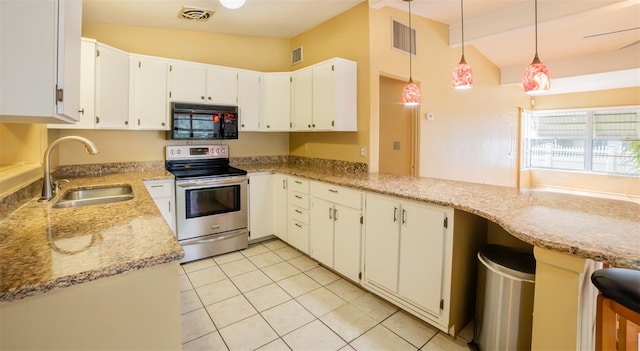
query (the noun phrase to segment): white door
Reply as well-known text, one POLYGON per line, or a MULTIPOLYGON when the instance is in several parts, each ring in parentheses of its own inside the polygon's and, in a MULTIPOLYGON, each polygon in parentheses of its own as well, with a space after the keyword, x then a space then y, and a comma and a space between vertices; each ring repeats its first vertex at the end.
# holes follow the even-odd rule
POLYGON ((273 188, 272 181, 272 174, 265 173, 263 174, 249 174, 249 224, 250 240, 254 240, 274 234, 273 226, 272 203, 273 188))
POLYGON ((367 194, 366 203, 366 211, 365 220, 366 224, 365 241, 365 279, 369 282, 397 293, 398 281, 399 247, 399 227, 400 203, 391 198, 367 194))
POLYGON ((310 201, 310 227, 309 234, 310 256, 328 266, 333 268, 334 242, 334 208, 332 203, 325 200, 313 197, 310 201))
POLYGON ((135 124, 134 128, 153 130, 169 130, 168 115, 167 90, 167 62, 163 60, 145 57, 136 56, 132 57, 133 85, 132 103, 133 107, 132 119, 135 124))
POLYGON ((264 130, 269 131, 290 131, 291 115, 291 73, 285 72, 276 72, 274 73, 265 73, 263 77, 263 116, 264 130))
POLYGON ((261 110, 262 72, 246 71, 243 70, 238 72, 238 104, 240 124, 240 131, 257 131, 264 128, 260 124, 261 110))
POLYGON ((399 295, 435 314, 439 315, 443 272, 444 230, 445 212, 438 207, 408 202, 403 202, 401 217, 401 239, 399 281, 399 295))
POLYGON ((107 129, 129 129, 129 54, 123 51, 97 43, 96 69, 96 78, 95 107, 96 119, 95 124, 96 128, 107 129))
POLYGON ((287 226, 288 211, 287 202, 287 176, 280 174, 273 174, 273 204, 272 208, 273 218, 274 234, 285 242, 288 241, 287 234, 288 227, 287 226))
POLYGON ((236 69, 214 66, 208 66, 206 71, 207 71, 206 85, 207 96, 206 103, 225 105, 232 105, 234 106, 238 104, 238 77, 236 69))
POLYGON ((295 220, 289 220, 288 224, 288 243, 307 255, 309 252, 309 225, 295 220))
POLYGON ((78 1, 61 1, 57 2, 59 7, 58 14, 58 40, 57 81, 57 85, 58 89, 63 89, 63 100, 56 103, 56 113, 66 116, 77 122, 80 118, 80 85, 81 63, 81 41, 80 41, 82 25, 82 2, 78 1))
POLYGON ((335 203, 334 224, 334 263, 333 268, 340 273, 353 281, 358 282, 359 278, 361 260, 361 235, 362 231, 361 216, 361 211, 348 207, 346 207, 335 203))
POLYGON ((169 67, 170 93, 169 97, 171 101, 183 102, 202 103, 206 103, 206 66, 201 64, 193 63, 186 63, 180 62, 178 63, 171 63, 169 67))
POLYGON ((333 130, 333 122, 335 118, 335 93, 334 82, 335 78, 334 65, 332 61, 317 65, 313 67, 313 117, 313 126, 314 130, 333 130))
POLYGON ((313 101, 312 88, 313 71, 310 69, 303 69, 293 72, 292 77, 292 114, 291 118, 293 125, 292 130, 302 131, 311 130, 312 128, 312 105, 313 101))

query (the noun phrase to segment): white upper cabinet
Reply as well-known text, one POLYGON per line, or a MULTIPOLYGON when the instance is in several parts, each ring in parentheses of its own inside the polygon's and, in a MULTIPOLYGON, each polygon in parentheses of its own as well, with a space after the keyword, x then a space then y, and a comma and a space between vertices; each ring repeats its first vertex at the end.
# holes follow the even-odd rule
POLYGON ((169 130, 168 116, 167 83, 167 61, 152 57, 136 55, 132 55, 130 59, 130 73, 132 77, 131 86, 131 127, 134 129, 157 130, 169 130))
POLYGON ((269 131, 289 131, 291 122, 291 73, 287 72, 275 72, 273 73, 264 73, 263 78, 263 106, 262 110, 264 130, 269 131))
POLYGON ((172 62, 169 66, 169 74, 170 88, 169 97, 171 101, 185 102, 202 103, 206 103, 206 87, 207 81, 206 70, 206 66, 202 64, 185 62, 172 62))
POLYGON ((95 112, 96 116, 95 123, 96 128, 105 129, 129 129, 129 54, 121 50, 99 43, 96 44, 96 79, 95 102, 95 112))
POLYGON ((74 122, 79 120, 80 100, 80 67, 82 4, 81 0, 44 0, 42 1, 0 1, 0 122, 46 123, 51 122, 74 122))
POLYGON ((262 73, 260 72, 244 70, 239 70, 237 74, 238 86, 238 104, 240 123, 240 131, 258 131, 263 128, 261 118, 262 79, 262 73))
POLYGON ((238 105, 238 73, 236 69, 224 67, 207 65, 207 96, 206 103, 225 105, 238 105))
POLYGON ((357 131, 357 62, 338 58, 334 58, 293 73, 292 112, 293 125, 292 130, 299 131, 357 131))

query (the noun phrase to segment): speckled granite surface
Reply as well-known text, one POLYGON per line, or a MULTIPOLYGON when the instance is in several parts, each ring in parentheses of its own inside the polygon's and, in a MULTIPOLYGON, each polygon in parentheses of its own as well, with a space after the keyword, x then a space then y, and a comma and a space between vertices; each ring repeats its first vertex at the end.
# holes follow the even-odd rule
POLYGON ((165 222, 143 184, 144 180, 173 178, 164 170, 149 170, 142 172, 119 173, 92 177, 70 178, 70 183, 64 184, 61 193, 70 188, 106 184, 132 184, 135 199, 123 202, 63 209, 52 207, 57 198, 47 204, 40 204, 33 198, 0 222, 0 302, 5 302, 47 292, 59 288, 181 259, 184 254, 173 234, 165 222))
POLYGON ((533 245, 633 269, 640 270, 640 204, 623 201, 575 195, 536 191, 521 191, 513 188, 445 180, 379 174, 357 173, 343 173, 316 167, 293 166, 286 164, 255 164, 241 167, 249 172, 274 171, 369 191, 448 206, 475 214, 499 224, 512 235, 533 245))

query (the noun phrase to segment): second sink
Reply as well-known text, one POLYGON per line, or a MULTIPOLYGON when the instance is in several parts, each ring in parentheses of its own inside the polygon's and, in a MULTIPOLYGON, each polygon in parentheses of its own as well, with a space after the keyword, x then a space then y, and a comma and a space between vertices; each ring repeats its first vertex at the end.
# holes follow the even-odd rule
POLYGON ((71 189, 67 190, 63 196, 52 206, 55 208, 63 208, 102 204, 124 201, 132 199, 134 197, 132 188, 130 184, 116 184, 114 185, 110 185, 86 187, 71 189))

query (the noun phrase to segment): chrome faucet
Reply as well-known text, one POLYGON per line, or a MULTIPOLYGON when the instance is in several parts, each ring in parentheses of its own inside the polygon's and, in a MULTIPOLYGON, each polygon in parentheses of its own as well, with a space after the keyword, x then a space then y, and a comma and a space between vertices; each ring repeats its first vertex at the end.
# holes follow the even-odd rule
POLYGON ((52 149, 57 145, 64 141, 71 140, 82 142, 85 146, 86 150, 89 154, 94 155, 98 153, 98 150, 93 142, 83 137, 77 136, 66 136, 56 140, 49 145, 44 155, 44 175, 42 193, 38 202, 45 203, 52 199, 57 191, 57 186, 54 186, 51 176, 50 165, 50 154, 52 149))

